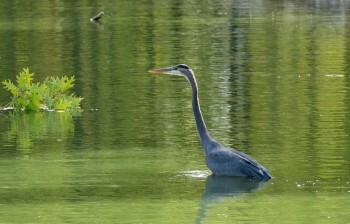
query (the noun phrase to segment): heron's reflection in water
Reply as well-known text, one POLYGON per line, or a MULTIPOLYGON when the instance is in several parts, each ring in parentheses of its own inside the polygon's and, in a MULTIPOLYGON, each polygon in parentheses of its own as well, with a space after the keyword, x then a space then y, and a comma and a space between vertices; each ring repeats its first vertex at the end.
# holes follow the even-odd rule
POLYGON ((266 181, 257 180, 244 177, 232 177, 209 175, 206 180, 206 186, 205 191, 202 197, 202 199, 196 220, 196 223, 201 223, 206 217, 207 210, 209 210, 213 205, 224 201, 228 198, 232 198, 241 196, 244 194, 253 192, 258 190, 265 186, 266 181))

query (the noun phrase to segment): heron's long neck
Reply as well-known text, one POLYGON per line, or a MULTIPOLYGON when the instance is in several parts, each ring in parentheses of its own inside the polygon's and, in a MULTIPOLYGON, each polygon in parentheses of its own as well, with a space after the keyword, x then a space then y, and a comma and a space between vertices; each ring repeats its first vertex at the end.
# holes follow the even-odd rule
POLYGON ((206 145, 207 145, 213 141, 213 140, 210 136, 201 113, 198 95, 198 89, 196 81, 194 76, 187 78, 191 85, 193 94, 192 97, 192 101, 193 111, 196 123, 197 129, 201 143, 205 150, 207 149, 206 145))

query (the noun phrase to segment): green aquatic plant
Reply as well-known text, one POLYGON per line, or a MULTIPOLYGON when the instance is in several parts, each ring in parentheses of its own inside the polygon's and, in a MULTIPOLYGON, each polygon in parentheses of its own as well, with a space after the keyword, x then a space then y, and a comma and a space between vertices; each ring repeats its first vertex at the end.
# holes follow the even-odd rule
POLYGON ((74 85, 74 80, 75 82, 74 76, 69 77, 65 76, 64 76, 60 78, 58 77, 49 77, 45 79, 44 84, 46 86, 47 86, 45 93, 44 100, 44 105, 50 110, 55 110, 53 109, 60 110, 75 109, 79 108, 80 103, 83 98, 79 97, 76 97, 75 94, 70 92, 70 90, 74 85))
POLYGON ((70 91, 73 88, 75 79, 74 80, 74 76, 69 77, 65 76, 61 77, 47 77, 42 83, 38 82, 33 82, 34 73, 30 73, 28 68, 25 68, 16 78, 16 83, 14 83, 10 80, 6 80, 2 82, 2 83, 7 90, 11 92, 13 96, 11 102, 7 105, 16 110, 27 110, 31 111, 40 110, 80 110, 79 104, 83 98, 74 96, 76 95, 70 91))

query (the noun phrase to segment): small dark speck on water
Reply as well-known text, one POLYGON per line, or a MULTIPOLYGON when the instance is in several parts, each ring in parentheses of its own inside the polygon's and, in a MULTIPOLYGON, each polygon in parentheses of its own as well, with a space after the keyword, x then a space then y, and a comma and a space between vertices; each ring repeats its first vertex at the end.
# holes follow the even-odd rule
POLYGON ((103 10, 102 12, 99 13, 90 19, 90 21, 97 21, 101 19, 104 14, 103 10))

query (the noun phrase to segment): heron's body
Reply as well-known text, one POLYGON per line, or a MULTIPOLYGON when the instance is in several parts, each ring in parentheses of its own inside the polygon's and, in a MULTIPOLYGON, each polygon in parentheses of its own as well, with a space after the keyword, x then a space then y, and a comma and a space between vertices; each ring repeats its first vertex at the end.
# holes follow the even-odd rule
POLYGON ((271 177, 267 169, 262 166, 255 160, 243 153, 236 150, 224 147, 218 143, 214 143, 212 148, 207 147, 209 152, 205 152, 206 159, 206 163, 208 167, 215 175, 224 176, 244 176, 263 179, 270 179, 271 177))
POLYGON ((204 122, 200 108, 198 94, 198 89, 195 77, 193 72, 187 65, 182 64, 171 67, 150 70, 150 72, 155 73, 167 74, 183 76, 188 80, 192 88, 192 101, 193 111, 196 123, 198 134, 205 153, 206 164, 213 174, 220 176, 242 176, 262 179, 267 180, 271 178, 269 171, 255 160, 243 153, 233 149, 226 148, 212 138, 209 133, 204 122))

